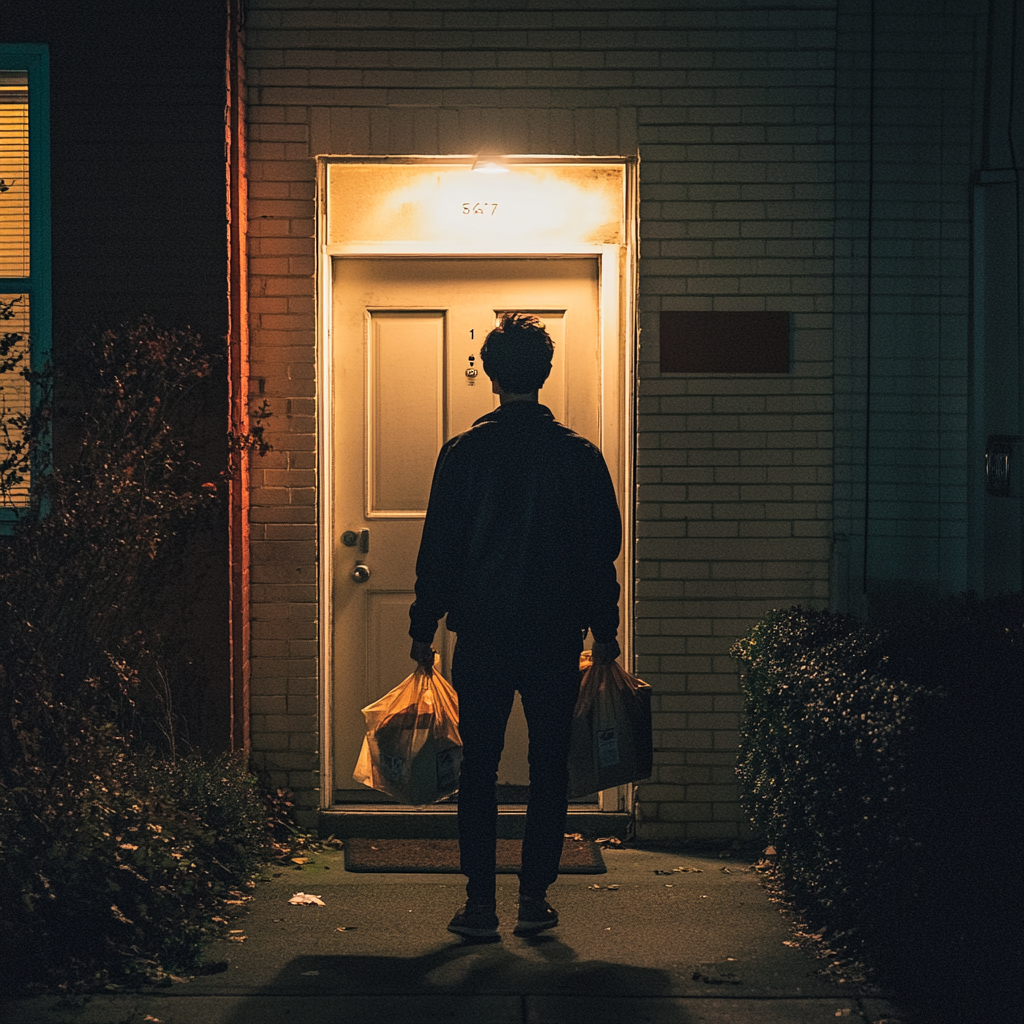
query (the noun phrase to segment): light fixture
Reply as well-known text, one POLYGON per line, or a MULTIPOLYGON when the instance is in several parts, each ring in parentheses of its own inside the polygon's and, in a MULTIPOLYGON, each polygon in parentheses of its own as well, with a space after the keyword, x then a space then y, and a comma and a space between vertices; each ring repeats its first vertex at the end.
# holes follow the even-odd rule
POLYGON ((487 154, 481 153, 475 159, 471 169, 474 172, 485 174, 503 174, 509 172, 509 168, 505 165, 501 156, 496 154, 487 154))

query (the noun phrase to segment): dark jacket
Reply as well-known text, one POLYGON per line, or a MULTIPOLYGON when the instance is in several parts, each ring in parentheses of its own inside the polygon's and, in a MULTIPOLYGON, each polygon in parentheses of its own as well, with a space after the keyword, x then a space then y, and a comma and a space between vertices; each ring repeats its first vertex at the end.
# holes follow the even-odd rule
POLYGON ((610 476, 599 448, 556 421, 546 407, 529 401, 504 404, 444 445, 437 460, 417 564, 416 599, 410 610, 412 639, 430 643, 438 620, 447 613, 449 628, 465 636, 541 642, 589 627, 600 643, 616 638, 619 588, 614 563, 621 545, 621 521, 610 476))

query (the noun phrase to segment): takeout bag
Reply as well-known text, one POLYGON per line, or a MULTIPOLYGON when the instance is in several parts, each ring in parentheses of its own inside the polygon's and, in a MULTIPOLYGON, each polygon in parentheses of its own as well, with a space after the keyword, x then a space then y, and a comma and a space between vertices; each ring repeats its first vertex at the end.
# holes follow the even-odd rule
POLYGON ((457 791, 462 750, 458 727, 458 704, 456 692, 435 667, 429 673, 418 666, 415 672, 384 696, 363 709, 368 730, 353 775, 354 779, 370 788, 383 792, 406 804, 421 806, 444 798, 457 791))
POLYGON ((653 771, 653 749, 651 707, 651 687, 625 671, 617 662, 593 664, 589 650, 581 655, 580 666, 583 674, 575 711, 570 747, 568 796, 574 798, 650 777, 653 771))

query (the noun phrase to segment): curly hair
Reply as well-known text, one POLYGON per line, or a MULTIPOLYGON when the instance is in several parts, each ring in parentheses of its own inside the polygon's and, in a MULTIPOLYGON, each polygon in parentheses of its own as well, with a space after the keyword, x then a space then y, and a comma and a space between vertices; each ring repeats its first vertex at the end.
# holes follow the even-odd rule
POLYGON ((498 325, 488 335, 480 351, 485 373, 506 392, 514 394, 527 394, 540 389, 550 374, 554 345, 543 324, 537 317, 519 312, 504 312, 500 317, 498 325))

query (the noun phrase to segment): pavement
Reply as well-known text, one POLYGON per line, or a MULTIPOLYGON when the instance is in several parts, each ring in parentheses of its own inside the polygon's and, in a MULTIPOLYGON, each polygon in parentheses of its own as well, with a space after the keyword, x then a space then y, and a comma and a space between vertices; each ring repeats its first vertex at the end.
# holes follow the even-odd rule
POLYGON ((3 1024, 420 1024, 815 1024, 896 1022, 896 1010, 878 993, 831 981, 820 973, 821 962, 793 941, 791 926, 769 897, 747 858, 645 850, 625 846, 604 851, 607 874, 562 876, 548 894, 562 917, 560 926, 530 940, 514 937, 517 877, 498 876, 499 942, 472 943, 446 932, 447 921, 464 900, 463 876, 440 874, 367 874, 346 872, 341 851, 315 852, 303 867, 273 868, 231 924, 234 934, 212 945, 208 960, 222 962, 222 971, 140 991, 107 993, 69 1000, 46 996, 0 1003, 3 1024), (317 895, 325 905, 288 903, 297 892, 317 895))

